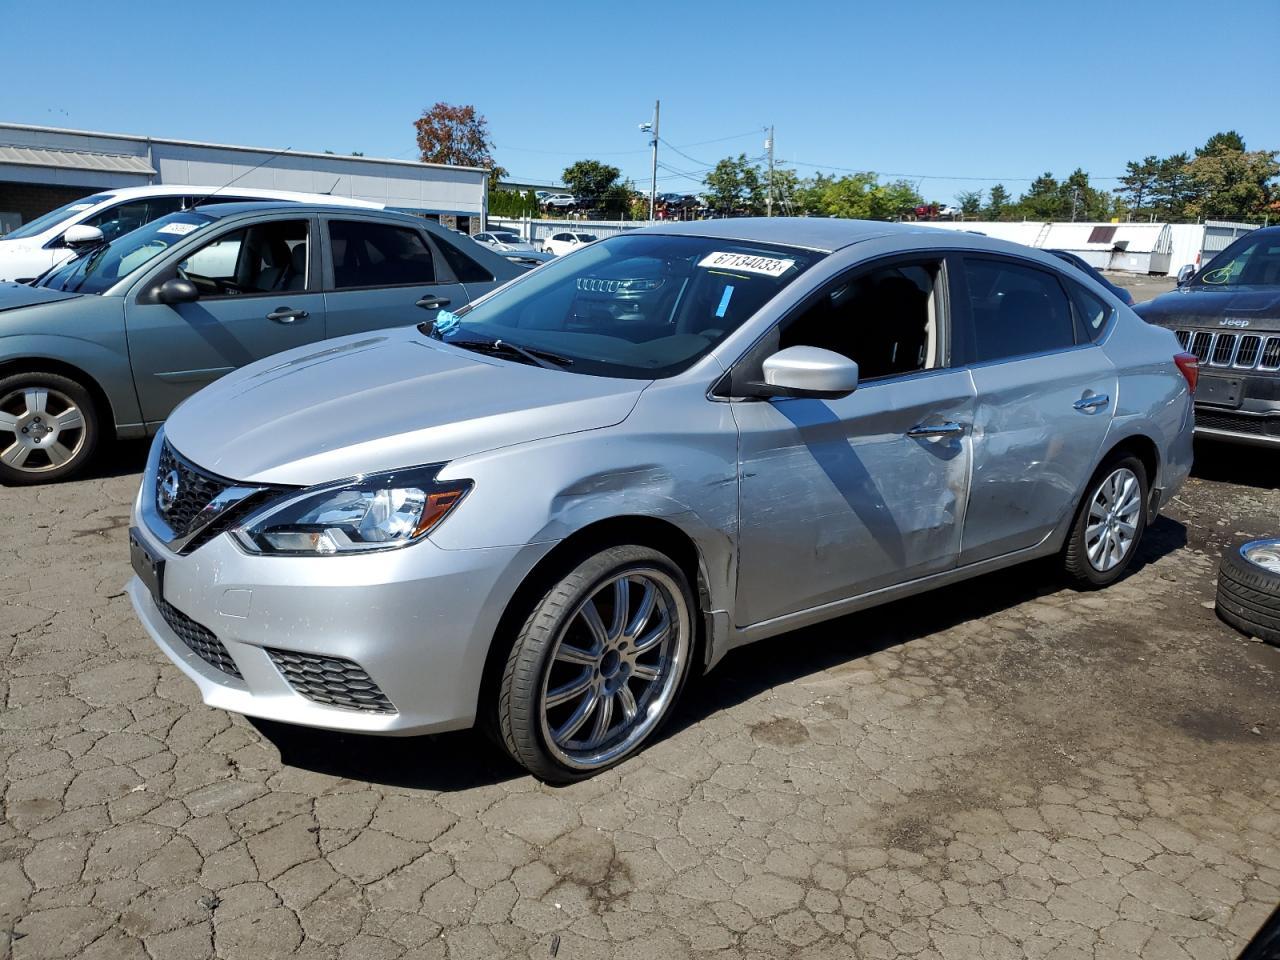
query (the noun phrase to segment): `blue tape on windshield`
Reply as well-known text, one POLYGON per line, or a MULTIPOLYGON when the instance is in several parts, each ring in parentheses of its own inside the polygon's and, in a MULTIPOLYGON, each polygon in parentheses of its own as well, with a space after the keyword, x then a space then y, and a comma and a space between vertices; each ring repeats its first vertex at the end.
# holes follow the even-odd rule
POLYGON ((447 310, 442 309, 437 312, 434 322, 434 328, 437 333, 443 335, 449 333, 459 325, 460 319, 457 315, 447 310))
POLYGON ((716 318, 723 318, 726 314, 734 289, 733 285, 726 285, 720 302, 715 314, 716 318))

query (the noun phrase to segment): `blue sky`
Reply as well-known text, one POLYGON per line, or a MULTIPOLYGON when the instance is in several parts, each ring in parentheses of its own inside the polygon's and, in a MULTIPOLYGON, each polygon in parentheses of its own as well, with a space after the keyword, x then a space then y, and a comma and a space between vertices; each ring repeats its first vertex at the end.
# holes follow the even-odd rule
POLYGON ((37 20, 32 3, 0 0, 6 36, 0 120, 264 146, 414 157, 412 120, 435 100, 474 104, 488 118, 498 161, 518 178, 552 179, 577 158, 605 159, 647 188, 650 156, 638 124, 662 98, 662 138, 686 154, 662 147, 659 190, 693 192, 706 165, 730 153, 763 154, 763 126, 776 125, 777 157, 803 173, 844 168, 910 175, 926 196, 943 201, 1001 178, 1015 195, 1043 170, 1063 176, 1080 165, 1107 188, 1129 159, 1191 149, 1219 129, 1235 128, 1253 148, 1280 148, 1280 98, 1275 95, 1280 0, 1235 0, 1219 9, 1197 2, 982 2, 564 3, 312 2, 305 4, 221 2, 194 14, 175 4, 135 0, 117 7, 64 0, 37 20))

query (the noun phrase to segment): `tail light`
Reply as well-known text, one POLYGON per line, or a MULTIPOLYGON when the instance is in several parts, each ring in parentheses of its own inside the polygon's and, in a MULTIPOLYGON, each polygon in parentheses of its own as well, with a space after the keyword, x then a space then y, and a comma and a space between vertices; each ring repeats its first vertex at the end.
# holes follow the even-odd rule
POLYGON ((1191 393, 1195 393, 1198 381, 1199 361, 1195 354, 1183 352, 1174 355, 1174 362, 1188 383, 1191 393))

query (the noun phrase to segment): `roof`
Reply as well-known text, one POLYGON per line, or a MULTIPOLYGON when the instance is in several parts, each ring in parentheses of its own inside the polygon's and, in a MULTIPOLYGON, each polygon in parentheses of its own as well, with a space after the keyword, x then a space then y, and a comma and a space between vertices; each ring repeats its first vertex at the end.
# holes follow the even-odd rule
MULTIPOLYGON (((0 131, 17 130, 64 135, 105 138, 135 142, 143 144, 156 144, 238 151, 261 154, 266 153, 318 158, 334 161, 343 161, 417 167, 488 172, 486 168, 471 166, 425 163, 421 161, 346 155, 299 150, 226 144, 210 142, 152 137, 53 127, 8 123, 0 123, 0 131)), ((146 163, 145 158, 137 157, 141 162, 146 163)), ((148 168, 147 173, 156 172, 148 168)))
POLYGON ((145 157, 83 150, 73 150, 28 146, 0 145, 0 164, 19 165, 137 175, 153 175, 157 173, 145 157))
POLYGON ((877 236, 896 233, 914 233, 920 230, 912 224, 830 218, 781 217, 767 218, 754 217, 665 223, 641 229, 635 233, 654 233, 719 238, 747 242, 772 243, 828 252, 877 236))
POLYGON ((205 206, 195 206, 185 213, 196 211, 211 218, 220 219, 237 215, 273 211, 287 212, 295 215, 327 212, 348 215, 355 213, 373 214, 419 225, 426 223, 422 218, 369 205, 361 207, 340 203, 302 203, 271 199, 253 201, 216 203, 205 206))
POLYGON ((384 210, 385 204, 339 196, 265 188, 238 186, 232 183, 220 186, 180 184, 161 184, 103 189, 95 191, 93 195, 109 195, 116 199, 178 195, 207 196, 224 195, 275 200, 324 204, 338 206, 353 206, 384 210))

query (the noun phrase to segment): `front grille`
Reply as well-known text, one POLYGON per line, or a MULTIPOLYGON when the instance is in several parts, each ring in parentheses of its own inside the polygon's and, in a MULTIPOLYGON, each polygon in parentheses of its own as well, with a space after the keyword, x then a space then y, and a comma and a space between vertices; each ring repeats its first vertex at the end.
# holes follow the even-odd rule
POLYGON ((1196 426, 1200 427, 1256 436, 1270 436, 1267 418, 1248 416, 1234 413, 1197 409, 1195 415, 1196 426))
POLYGON ((1235 349, 1237 338, 1235 334, 1219 334, 1215 339, 1210 362, 1215 365, 1225 366, 1231 363, 1235 349))
POLYGON ((159 610, 168 625, 186 645, 204 661, 220 671, 238 679, 243 679, 240 671, 222 643, 210 630, 187 616, 167 601, 160 599, 157 603, 159 610))
POLYGON ((1196 356, 1202 365, 1271 371, 1280 370, 1280 335, 1241 334, 1203 330, 1178 329, 1174 331, 1181 348, 1196 356))
POLYGON ((346 658, 320 656, 265 647, 269 657, 292 687, 304 697, 318 703, 373 713, 396 713, 396 708, 359 664, 346 658))
POLYGON ((180 456, 166 440, 161 451, 155 480, 156 490, 156 510, 177 537, 185 536, 190 532, 198 515, 214 498, 235 483, 202 470, 180 456), (176 487, 176 493, 170 497, 176 487))

